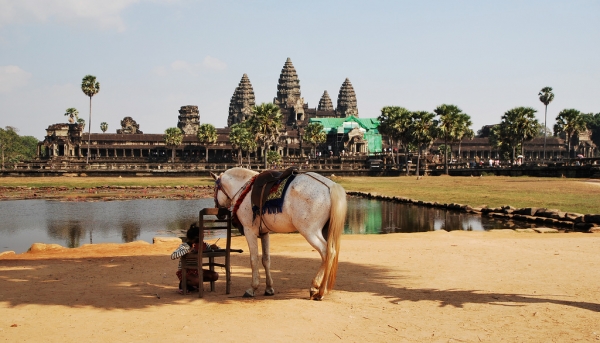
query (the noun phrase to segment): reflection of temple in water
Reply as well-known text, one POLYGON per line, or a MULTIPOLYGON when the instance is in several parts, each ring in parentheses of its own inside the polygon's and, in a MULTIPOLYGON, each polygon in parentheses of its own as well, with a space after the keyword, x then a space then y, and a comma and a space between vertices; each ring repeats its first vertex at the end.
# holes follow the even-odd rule
POLYGON ((139 224, 131 222, 124 222, 121 227, 122 231, 122 241, 125 243, 133 242, 135 240, 139 237, 141 232, 141 228, 139 224))
POLYGON ((54 238, 66 240, 66 247, 71 248, 75 248, 80 246, 80 240, 83 235, 84 237, 84 232, 79 221, 70 221, 65 223, 59 222, 52 222, 48 223, 47 231, 49 236, 54 238))

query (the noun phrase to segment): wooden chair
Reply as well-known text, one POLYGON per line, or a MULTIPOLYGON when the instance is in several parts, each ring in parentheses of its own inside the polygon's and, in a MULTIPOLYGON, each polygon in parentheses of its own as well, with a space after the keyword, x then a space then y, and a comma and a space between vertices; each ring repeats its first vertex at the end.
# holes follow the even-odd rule
MULTIPOLYGON (((215 266, 217 266, 225 268, 226 294, 230 294, 231 278, 231 269, 230 256, 231 252, 244 252, 240 249, 231 250, 231 232, 232 228, 231 217, 231 212, 224 208, 204 208, 199 213, 199 228, 200 234, 199 241, 204 242, 204 230, 224 230, 226 234, 225 244, 225 248, 211 251, 200 251, 197 253, 189 253, 181 257, 182 275, 182 286, 184 294, 187 294, 187 280, 186 275, 187 269, 198 269, 199 280, 203 280, 203 266, 208 266, 210 271, 214 271, 215 266), (223 219, 209 219, 204 217, 211 216, 217 216, 217 215, 226 217, 223 219), (215 262, 215 258, 225 258, 222 263, 215 262), (209 262, 203 262, 206 257, 209 262)), ((204 290, 201 284, 199 288, 199 297, 202 298, 204 290)), ((211 291, 215 291, 215 281, 210 281, 211 291)))

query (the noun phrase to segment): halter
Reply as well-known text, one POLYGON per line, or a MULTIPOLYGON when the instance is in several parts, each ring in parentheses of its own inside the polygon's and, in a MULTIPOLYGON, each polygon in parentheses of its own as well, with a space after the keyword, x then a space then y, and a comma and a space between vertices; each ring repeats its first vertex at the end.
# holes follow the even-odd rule
POLYGON ((219 205, 218 198, 218 192, 220 191, 231 201, 230 208, 227 210, 232 211, 234 204, 235 206, 234 198, 248 186, 254 179, 255 178, 252 178, 245 183, 233 196, 229 196, 229 195, 223 187, 222 184, 221 180, 221 176, 219 176, 215 181, 214 193, 214 197, 215 207, 218 208, 223 208, 225 207, 219 205))

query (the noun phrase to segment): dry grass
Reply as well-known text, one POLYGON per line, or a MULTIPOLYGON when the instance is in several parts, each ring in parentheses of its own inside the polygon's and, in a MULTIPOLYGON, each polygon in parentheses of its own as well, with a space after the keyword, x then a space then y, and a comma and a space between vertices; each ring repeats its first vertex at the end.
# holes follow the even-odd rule
MULTIPOLYGON (((400 196, 418 200, 468 204, 472 206, 487 205, 491 207, 510 205, 517 207, 538 207, 555 208, 564 211, 582 213, 600 213, 600 183, 584 179, 538 178, 526 177, 499 177, 495 176, 475 177, 425 177, 420 180, 413 176, 409 177, 336 177, 335 181, 343 185, 346 190, 368 192, 391 196, 400 196)), ((6 177, 0 179, 0 186, 22 186, 31 187, 60 186, 86 188, 105 186, 186 186, 213 185, 213 180, 209 177, 144 177, 126 178, 104 177, 52 177, 30 178, 6 177)))

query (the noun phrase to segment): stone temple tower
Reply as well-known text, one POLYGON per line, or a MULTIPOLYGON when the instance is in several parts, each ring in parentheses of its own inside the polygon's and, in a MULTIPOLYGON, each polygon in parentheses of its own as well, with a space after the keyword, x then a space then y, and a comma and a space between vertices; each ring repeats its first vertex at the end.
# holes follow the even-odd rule
POLYGON ((192 134, 195 135, 198 129, 200 120, 198 106, 189 105, 180 107, 177 127, 181 129, 184 134, 188 135, 192 134))
POLYGON ((287 58, 280 75, 277 88, 277 96, 273 102, 281 108, 284 115, 284 122, 292 123, 296 121, 304 121, 304 100, 301 96, 300 87, 300 83, 295 69, 290 58, 287 58))
POLYGON ((318 110, 321 111, 332 111, 334 110, 331 99, 327 91, 328 90, 325 90, 319 102, 318 106, 318 110))
POLYGON ((336 116, 341 117, 345 117, 352 116, 359 117, 357 106, 357 102, 355 92, 351 83, 349 79, 346 78, 340 89, 338 96, 336 112, 336 116))
POLYGON ((255 106, 255 96, 252 85, 246 73, 244 75, 235 90, 230 102, 229 112, 228 121, 227 119, 228 126, 245 121, 252 113, 252 107, 255 106))

